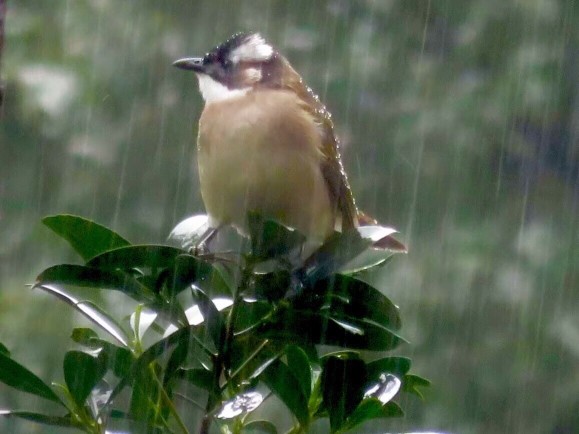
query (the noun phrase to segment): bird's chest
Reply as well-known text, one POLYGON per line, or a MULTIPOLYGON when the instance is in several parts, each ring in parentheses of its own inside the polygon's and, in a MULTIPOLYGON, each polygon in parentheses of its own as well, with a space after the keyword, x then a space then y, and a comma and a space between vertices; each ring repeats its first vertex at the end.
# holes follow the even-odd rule
POLYGON ((206 209, 212 221, 217 224, 232 224, 243 229, 248 211, 256 211, 267 217, 273 218, 322 239, 333 227, 333 212, 329 200, 328 190, 320 168, 319 136, 312 121, 302 116, 292 116, 292 111, 287 111, 288 104, 277 104, 269 111, 266 104, 270 101, 264 101, 265 104, 213 105, 206 107, 200 120, 198 143, 198 161, 201 191, 206 209))
POLYGON ((241 227, 248 210, 266 211, 266 207, 273 207, 271 192, 280 191, 277 187, 285 176, 282 172, 287 170, 275 151, 275 138, 263 131, 263 116, 258 112, 250 113, 243 107, 239 107, 235 110, 225 108, 217 113, 205 111, 200 121, 198 144, 198 164, 201 192, 208 214, 217 223, 233 223, 241 227))
POLYGON ((275 143, 271 143, 273 139, 260 132, 262 119, 254 117, 249 119, 241 113, 230 112, 226 119, 223 114, 217 118, 207 119, 201 118, 198 141, 198 163, 201 186, 204 197, 217 195, 231 199, 232 195, 235 199, 241 194, 245 195, 251 190, 253 185, 266 181, 275 157, 274 152, 275 143))

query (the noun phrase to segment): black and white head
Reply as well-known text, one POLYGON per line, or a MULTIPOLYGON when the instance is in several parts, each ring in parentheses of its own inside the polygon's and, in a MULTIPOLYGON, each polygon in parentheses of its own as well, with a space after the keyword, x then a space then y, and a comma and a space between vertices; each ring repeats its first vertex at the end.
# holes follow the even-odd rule
POLYGON ((194 71, 198 77, 200 90, 204 100, 208 103, 243 95, 257 85, 271 79, 271 75, 277 70, 275 66, 279 66, 281 58, 273 48, 257 33, 238 33, 209 52, 202 57, 178 59, 173 65, 182 69, 194 71))

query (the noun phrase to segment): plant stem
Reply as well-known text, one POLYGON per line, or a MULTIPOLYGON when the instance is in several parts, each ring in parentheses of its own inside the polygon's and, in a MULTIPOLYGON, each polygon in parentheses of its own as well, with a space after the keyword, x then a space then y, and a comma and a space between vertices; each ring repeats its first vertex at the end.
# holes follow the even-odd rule
POLYGON ((152 368, 151 367, 151 372, 153 377, 157 383, 160 391, 161 398, 173 416, 176 422, 183 434, 189 434, 188 430, 177 411, 172 400, 168 395, 162 383, 152 368))
POLYGON ((217 356, 213 359, 213 383, 212 390, 208 397, 205 412, 199 432, 199 434, 208 434, 213 418, 212 411, 221 394, 220 380, 223 374, 228 377, 227 367, 230 365, 230 353, 234 336, 234 328, 240 303, 242 299, 241 294, 248 284, 252 270, 252 265, 246 262, 242 272, 242 278, 235 292, 233 304, 229 313, 226 326, 226 332, 223 341, 220 343, 217 356))

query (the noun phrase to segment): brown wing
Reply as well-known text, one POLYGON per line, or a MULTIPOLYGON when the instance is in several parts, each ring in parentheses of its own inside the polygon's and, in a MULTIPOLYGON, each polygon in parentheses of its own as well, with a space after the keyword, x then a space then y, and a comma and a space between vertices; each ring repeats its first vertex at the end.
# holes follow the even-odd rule
POLYGON ((329 191, 340 215, 342 230, 349 229, 357 226, 358 212, 352 192, 341 160, 338 141, 334 133, 334 129, 330 114, 311 89, 304 84, 301 78, 289 64, 284 57, 276 53, 268 65, 264 65, 264 76, 262 82, 263 86, 289 89, 296 93, 304 103, 302 108, 310 114, 319 126, 322 140, 322 149, 325 159, 322 169, 323 174, 328 186, 329 191))
MULTIPOLYGON (((315 100, 319 107, 313 111, 312 115, 316 121, 321 126, 322 142, 322 151, 326 158, 322 171, 328 185, 331 194, 337 201, 338 210, 341 216, 341 222, 342 230, 349 229, 357 226, 357 220, 358 212, 352 192, 343 165, 339 149, 339 143, 334 131, 333 123, 330 114, 320 102, 310 89, 307 88, 308 92, 315 100)), ((311 107, 311 103, 306 106, 311 107)))

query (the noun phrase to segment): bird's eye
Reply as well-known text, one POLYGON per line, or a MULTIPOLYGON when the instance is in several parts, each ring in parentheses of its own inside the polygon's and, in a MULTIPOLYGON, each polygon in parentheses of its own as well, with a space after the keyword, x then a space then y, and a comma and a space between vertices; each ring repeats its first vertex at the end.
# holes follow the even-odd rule
POLYGON ((232 67, 233 64, 231 60, 227 59, 223 59, 221 62, 223 69, 228 70, 232 67))

